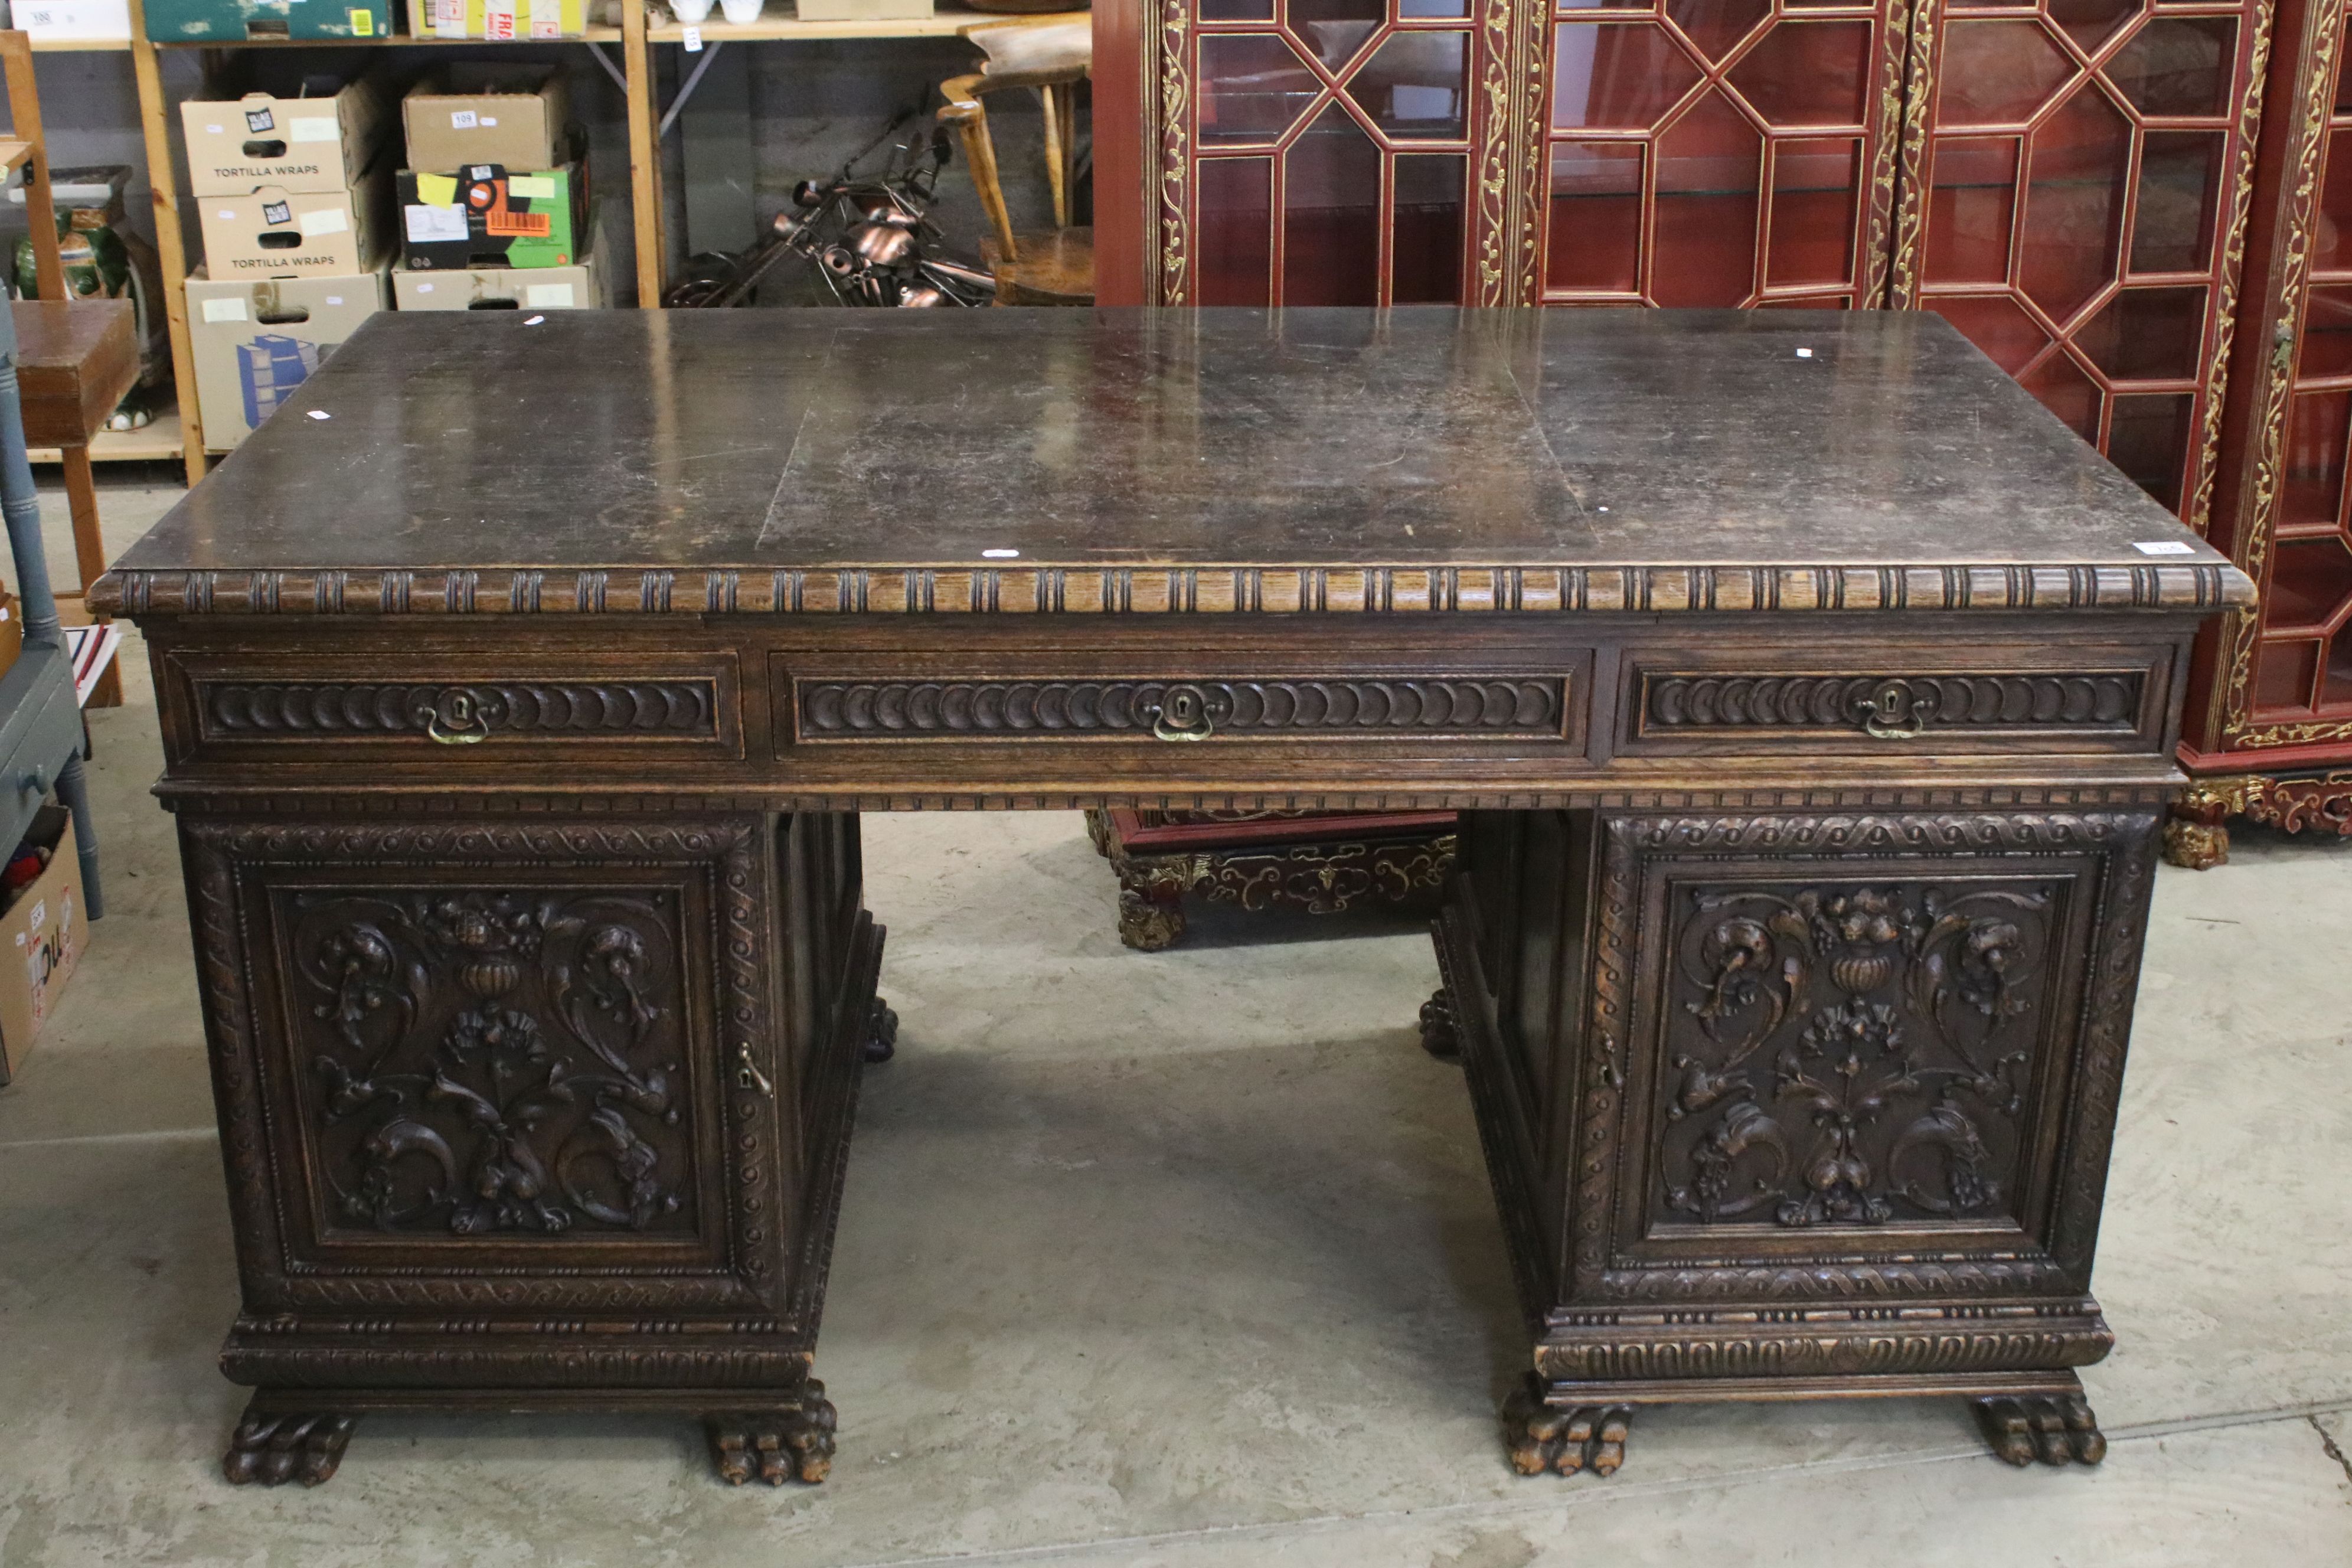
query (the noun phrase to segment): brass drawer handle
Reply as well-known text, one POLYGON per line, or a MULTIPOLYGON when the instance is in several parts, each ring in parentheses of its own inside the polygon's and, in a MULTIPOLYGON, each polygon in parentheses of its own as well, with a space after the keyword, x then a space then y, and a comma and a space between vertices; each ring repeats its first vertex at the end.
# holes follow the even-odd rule
POLYGON ((424 706, 425 731, 430 740, 443 745, 471 745, 488 739, 489 726, 472 693, 463 689, 451 689, 443 691, 429 706, 424 706))
POLYGON ((1903 681, 1892 680, 1881 684, 1863 701, 1864 731, 1874 739, 1897 742, 1916 738, 1925 732, 1934 702, 1903 681))
POLYGON ((739 1042, 737 1080, 739 1089, 773 1099, 773 1086, 771 1080, 761 1072, 754 1060, 751 1046, 748 1042, 739 1042))
POLYGON ((1197 742, 1209 738, 1214 731, 1214 722, 1209 711, 1207 695, 1190 684, 1168 687, 1161 702, 1148 710, 1153 721, 1152 732, 1161 742, 1197 742))

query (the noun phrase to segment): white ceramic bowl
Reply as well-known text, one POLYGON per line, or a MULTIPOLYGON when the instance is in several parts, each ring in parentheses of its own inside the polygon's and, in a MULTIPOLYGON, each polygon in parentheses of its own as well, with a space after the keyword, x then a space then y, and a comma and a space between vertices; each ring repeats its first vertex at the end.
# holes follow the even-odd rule
POLYGON ((698 26, 707 20, 712 9, 712 0, 665 0, 677 21, 683 26, 698 26))
POLYGON ((763 9, 764 0, 719 0, 720 7, 728 23, 740 26, 747 25, 758 21, 763 9))

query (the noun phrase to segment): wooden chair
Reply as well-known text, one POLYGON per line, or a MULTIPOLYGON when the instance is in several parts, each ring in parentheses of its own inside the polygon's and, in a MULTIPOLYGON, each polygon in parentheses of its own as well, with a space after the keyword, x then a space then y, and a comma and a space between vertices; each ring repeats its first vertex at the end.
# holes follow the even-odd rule
POLYGON ((1076 121, 1077 84, 1091 76, 1092 13, 1077 12, 986 21, 959 30, 985 56, 979 71, 943 81, 938 121, 954 129, 994 234, 982 241, 982 256, 996 279, 998 304, 1090 306, 1095 295, 1092 229, 1070 225, 1076 167, 1076 121), (1045 148, 1055 227, 1049 232, 1015 236, 1004 201, 982 96, 1013 89, 1035 89, 1043 99, 1045 148))
MULTIPOLYGON (((0 32, 0 63, 16 140, 29 148, 24 165, 26 205, 40 300, 13 302, 24 430, 28 445, 58 448, 63 466, 81 589, 58 594, 58 599, 79 599, 107 567, 89 444, 137 381, 141 367, 133 303, 127 300, 74 300, 65 281, 29 39, 21 31, 0 32)), ((121 702, 120 670, 110 664, 90 699, 90 706, 112 706, 121 702)))

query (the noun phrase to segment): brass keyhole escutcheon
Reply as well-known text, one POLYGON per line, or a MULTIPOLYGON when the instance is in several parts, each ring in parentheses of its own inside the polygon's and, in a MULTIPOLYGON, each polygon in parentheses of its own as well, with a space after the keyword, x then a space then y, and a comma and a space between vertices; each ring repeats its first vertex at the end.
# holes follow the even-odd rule
POLYGON ((1892 680, 1884 682, 1872 692, 1864 707, 1864 730, 1874 739, 1895 741, 1908 740, 1921 735, 1926 731, 1928 707, 1906 682, 1892 680))
POLYGON ((1153 735, 1163 742, 1198 742, 1213 734, 1214 721, 1210 714, 1207 695, 1192 684, 1167 687, 1160 704, 1150 710, 1153 720, 1153 735))
POLYGON ((739 1063, 736 1076, 739 1089, 772 1099, 773 1084, 757 1067, 749 1042, 739 1042, 738 1052, 739 1063))
POLYGON ((430 740, 445 745, 476 744, 488 738, 489 727, 470 690, 454 688, 443 690, 425 710, 425 731, 430 740))

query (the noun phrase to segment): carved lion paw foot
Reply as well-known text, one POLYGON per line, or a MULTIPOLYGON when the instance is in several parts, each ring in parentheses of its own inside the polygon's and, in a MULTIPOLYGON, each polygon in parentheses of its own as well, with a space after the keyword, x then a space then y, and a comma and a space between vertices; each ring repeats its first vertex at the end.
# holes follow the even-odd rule
POLYGON ((800 1405, 773 1411, 727 1414, 706 1418, 719 1476, 730 1485, 741 1485, 756 1478, 776 1487, 794 1479, 812 1485, 826 1479, 835 1449, 836 1412, 824 1397, 822 1384, 811 1380, 800 1405))
POLYGON ((2038 1459, 2050 1465, 2096 1464, 2105 1457, 2106 1442, 2084 1397, 2076 1394, 2058 1396, 2039 1395, 1987 1398, 1974 1401, 1979 1423, 1996 1456, 2013 1466, 2024 1467, 2038 1459))
POLYGON ((1503 1410, 1505 1436, 1512 1466, 1521 1474, 1533 1475, 1553 1470, 1567 1476, 1586 1468, 1606 1478, 1622 1467, 1633 1409, 1627 1405, 1588 1405, 1559 1408, 1544 1405, 1540 1384, 1532 1378, 1507 1399, 1503 1410))
POLYGON ((298 1479, 308 1487, 321 1484, 335 1474, 356 1424, 357 1416, 313 1413, 258 1413, 249 1408, 236 1430, 223 1461, 223 1471, 229 1483, 275 1485, 298 1479))
POLYGON ((1460 1038, 1450 990, 1441 987, 1419 1010, 1419 1024, 1423 1047, 1433 1057, 1444 1060, 1457 1060, 1460 1055, 1460 1038))
POLYGON ((862 1047, 865 1061, 868 1063, 886 1062, 893 1058, 898 1027, 898 1015, 878 995, 874 1001, 868 1020, 868 1030, 862 1047))

